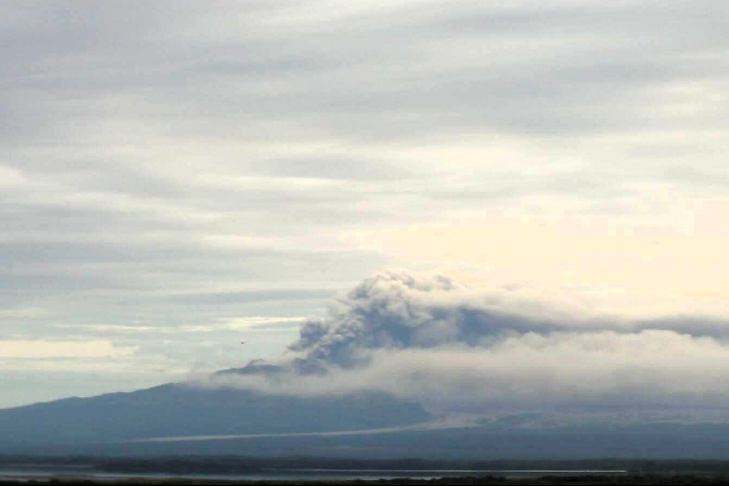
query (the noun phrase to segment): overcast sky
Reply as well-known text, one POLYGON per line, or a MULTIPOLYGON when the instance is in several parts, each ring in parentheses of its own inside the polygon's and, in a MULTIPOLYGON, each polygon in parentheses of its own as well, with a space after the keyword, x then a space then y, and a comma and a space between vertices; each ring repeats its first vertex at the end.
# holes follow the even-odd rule
POLYGON ((450 269, 485 286, 522 286, 572 296, 595 312, 628 319, 721 320, 729 316, 728 254, 729 144, 729 3, 703 0, 542 0, 429 2, 416 0, 308 1, 118 1, 0 0, 0 277, 0 408, 60 397, 132 389, 180 379, 189 373, 241 366, 253 358, 276 358, 297 338, 303 319, 325 315, 327 303, 377 272, 393 266, 421 271, 450 269))

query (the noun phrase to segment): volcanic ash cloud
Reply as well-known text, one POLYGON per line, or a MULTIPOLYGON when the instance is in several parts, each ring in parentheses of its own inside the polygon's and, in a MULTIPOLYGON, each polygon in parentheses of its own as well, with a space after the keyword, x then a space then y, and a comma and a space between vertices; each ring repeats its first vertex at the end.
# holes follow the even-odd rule
POLYGON ((242 372, 214 376, 213 383, 245 387, 278 394, 317 395, 349 393, 361 390, 379 390, 418 401, 436 410, 537 409, 559 407, 594 409, 652 409, 719 408, 729 396, 729 327, 726 320, 684 316, 638 320, 593 311, 593 306, 572 294, 524 287, 484 287, 465 277, 452 274, 429 274, 392 269, 372 276, 332 303, 325 318, 304 323, 299 338, 277 362, 264 366, 256 362, 242 372))

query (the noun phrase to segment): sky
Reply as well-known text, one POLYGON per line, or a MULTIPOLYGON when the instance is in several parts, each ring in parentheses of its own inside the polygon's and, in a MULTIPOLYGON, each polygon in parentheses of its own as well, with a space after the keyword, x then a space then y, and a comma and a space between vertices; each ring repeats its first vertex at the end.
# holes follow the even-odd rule
MULTIPOLYGON (((552 391, 563 385, 588 402, 579 385, 600 376, 566 377, 567 383, 534 378, 550 362, 556 377, 568 376, 563 363, 592 356, 596 341, 609 347, 614 364, 648 355, 647 362, 635 363, 669 380, 704 380, 686 403, 701 403, 713 380, 722 379, 729 292, 723 269, 729 268, 729 227, 723 224, 729 201, 729 33, 721 21, 729 16, 729 4, 700 0, 542 0, 433 2, 417 0, 323 1, 172 1, 0 0, 0 118, 0 407, 143 387, 293 354, 316 359, 326 346, 303 338, 319 324, 332 338, 350 318, 340 307, 373 282, 406 290, 447 275, 458 290, 445 315, 460 315, 464 305, 482 310, 490 296, 513 292, 502 312, 510 317, 498 333, 480 326, 477 343, 441 333, 439 339, 366 343, 355 347, 373 351, 361 380, 380 383, 394 368, 463 361, 462 369, 494 370, 520 356, 529 358, 523 372, 505 381, 528 388, 537 380, 552 391), (547 314, 540 327, 531 327, 533 304, 547 314), (664 344, 679 354, 661 359, 664 344), (683 358, 689 370, 674 367, 683 358)), ((645 400, 672 399, 687 391, 661 388, 645 400)), ((617 381, 609 394, 646 383, 617 381)), ((406 302, 410 291, 400 289, 392 302, 406 302)), ((528 402, 533 390, 508 398, 528 402)), ((353 365, 334 360, 330 364, 352 372, 353 365)), ((430 293, 420 307, 433 309, 430 293)))

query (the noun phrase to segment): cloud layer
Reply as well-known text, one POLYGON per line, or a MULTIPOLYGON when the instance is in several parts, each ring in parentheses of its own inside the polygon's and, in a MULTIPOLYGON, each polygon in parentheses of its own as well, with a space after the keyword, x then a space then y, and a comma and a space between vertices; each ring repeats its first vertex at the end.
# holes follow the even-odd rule
MULTIPOLYGON (((31 0, 9 3, 0 21, 0 120, 0 276, 0 341, 109 341, 116 349, 139 348, 132 363, 113 358, 121 368, 174 370, 231 368, 257 356, 276 357, 297 335, 273 323, 265 333, 225 327, 237 319, 315 316, 338 289, 348 288, 379 269, 396 266, 425 270, 452 267, 499 283, 540 282, 609 296, 618 313, 647 304, 658 314, 670 307, 729 311, 729 289, 718 268, 729 267, 729 233, 721 223, 727 211, 729 132, 729 37, 716 20, 729 16, 729 4, 710 0, 641 1, 527 0, 504 2, 397 0, 341 3, 328 0, 205 2, 178 0, 103 2, 88 0, 31 0), (256 341, 256 351, 228 345, 244 338, 256 341)), ((381 341, 433 347, 447 333, 472 345, 487 324, 465 315, 484 304, 463 294, 462 312, 419 329, 368 338, 372 347, 381 341)), ((564 331, 565 322, 532 314, 525 320, 491 308, 491 323, 500 315, 520 332, 535 326, 564 331)), ((306 349, 343 362, 352 346, 333 342, 306 349)), ((0 405, 22 403, 10 398, 18 382, 0 377, 0 405)), ((168 373, 149 373, 144 386, 170 380, 168 373)), ((703 322, 674 327, 684 334, 703 322)), ((0 362, 20 373, 26 364, 0 362)))
POLYGON ((251 387, 275 393, 312 394, 338 394, 364 389, 378 389, 421 402, 434 409, 475 411, 572 408, 584 410, 720 409, 729 395, 727 384, 729 359, 729 321, 721 319, 694 320, 680 317, 635 320, 596 313, 589 304, 559 293, 540 292, 532 288, 489 288, 459 275, 389 270, 371 277, 331 304, 327 318, 304 323, 300 337, 277 363, 279 369, 273 372, 216 375, 212 379, 215 384, 251 387))

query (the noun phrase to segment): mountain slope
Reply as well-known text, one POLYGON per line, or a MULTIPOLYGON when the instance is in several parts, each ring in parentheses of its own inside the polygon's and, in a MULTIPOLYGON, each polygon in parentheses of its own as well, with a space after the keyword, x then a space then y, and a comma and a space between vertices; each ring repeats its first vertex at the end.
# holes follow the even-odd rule
POLYGON ((338 397, 314 398, 301 398, 267 395, 245 390, 196 388, 185 384, 168 384, 129 393, 113 393, 87 398, 71 398, 9 409, 0 410, 0 436, 6 444, 10 440, 16 444, 70 444, 120 441, 153 437, 207 435, 318 432, 376 428, 408 425, 428 420, 430 416, 420 405, 401 402, 383 393, 361 393, 338 397))

